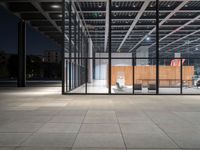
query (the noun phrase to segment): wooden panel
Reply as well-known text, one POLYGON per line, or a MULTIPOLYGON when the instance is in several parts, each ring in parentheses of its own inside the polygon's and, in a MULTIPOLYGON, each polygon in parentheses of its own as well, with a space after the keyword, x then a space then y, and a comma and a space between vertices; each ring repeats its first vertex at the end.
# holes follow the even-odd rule
POLYGON ((151 83, 151 84, 155 84, 156 82, 156 66, 152 66, 154 65, 150 66, 135 66, 135 72, 134 76, 135 74, 135 78, 134 82, 137 84, 143 84, 141 85, 146 86, 151 83))
POLYGON ((193 83, 192 79, 194 75, 194 66, 183 66, 183 85, 190 86, 191 87, 193 83))
POLYGON ((180 65, 179 67, 177 66, 159 66, 159 75, 160 83, 160 87, 165 86, 178 86, 176 87, 180 86, 180 65))
POLYGON ((113 66, 111 70, 111 81, 112 85, 115 85, 117 80, 117 77, 118 73, 122 72, 124 73, 125 81, 125 85, 132 85, 132 79, 133 81, 132 72, 133 71, 132 66, 113 66))
MULTIPOLYGON (((174 66, 159 66, 159 72, 160 86, 179 86, 180 84, 180 67, 174 66)), ((141 84, 144 86, 146 86, 151 83, 151 84, 155 84, 156 80, 156 66, 136 66, 134 67, 135 73, 134 82, 137 84, 141 84)), ((117 75, 119 72, 123 72, 125 77, 125 85, 132 85, 132 79, 133 81, 132 73, 133 69, 132 66, 112 66, 112 82, 111 80, 112 85, 115 85, 117 80, 117 75)), ((183 66, 183 81, 188 83, 189 86, 193 85, 192 84, 192 78, 194 74, 194 67, 192 66, 183 66)))

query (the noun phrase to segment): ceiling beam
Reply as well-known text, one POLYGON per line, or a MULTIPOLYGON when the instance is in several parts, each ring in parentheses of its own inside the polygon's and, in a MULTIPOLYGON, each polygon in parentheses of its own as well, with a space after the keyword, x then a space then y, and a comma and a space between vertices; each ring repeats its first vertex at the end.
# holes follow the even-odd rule
POLYGON ((87 32, 87 36, 90 37, 91 37, 90 34, 90 33, 86 24, 84 16, 82 12, 82 10, 80 6, 79 2, 77 2, 77 5, 79 9, 79 12, 76 8, 75 3, 74 1, 73 4, 74 8, 78 15, 78 17, 80 21, 82 27, 85 32, 86 34, 87 32), (81 18, 82 16, 82 20, 81 18))
MULTIPOLYGON (((125 28, 126 27, 127 28, 131 26, 129 25, 112 25, 112 27, 116 27, 119 28, 117 27, 125 28)), ((135 27, 154 27, 154 25, 147 25, 143 24, 145 25, 135 25, 135 27)), ((105 26, 103 25, 97 25, 91 26, 91 25, 86 27, 90 28, 90 26, 93 30, 93 27, 98 27, 105 28, 105 26)), ((180 25, 162 25, 162 27, 178 27, 182 25, 180 25)), ((199 25, 188 25, 188 27, 199 27, 199 25)), ((134 31, 136 30, 131 30, 134 31)))
MULTIPOLYGON (((188 50, 199 47, 200 45, 200 44, 193 46, 188 48, 187 50, 188 50)), ((198 50, 193 50, 196 51, 198 50)), ((198 49, 199 51, 199 48, 198 49)))
MULTIPOLYGON (((38 28, 40 27, 33 26, 34 29, 39 32, 43 35, 51 40, 52 40, 57 44, 60 46, 60 45, 57 40, 54 39, 50 36, 46 35, 46 33, 42 31, 41 32, 38 28)), ((10 13, 12 13, 8 8, 7 3, 3 2, 0 2, 0 5, 7 9, 10 13)), ((13 14, 19 18, 21 18, 20 13, 16 12, 13 12, 13 14)), ((26 19, 26 23, 30 24, 30 19, 28 22, 26 19)))
MULTIPOLYGON (((40 2, 38 2, 34 0, 28 0, 43 16, 58 30, 58 31, 62 33, 62 31, 61 27, 59 27, 53 19, 51 19, 50 15, 42 9, 42 8, 39 3, 40 2)), ((65 38, 69 41, 69 37, 65 34, 65 38)), ((74 44, 74 42, 72 41, 73 46, 74 44)))
MULTIPOLYGON (((182 25, 178 28, 174 30, 168 34, 163 37, 159 39, 159 42, 165 39, 175 33, 179 31, 185 27, 188 26, 196 26, 196 25, 188 25, 194 22, 195 20, 200 19, 200 15, 198 15, 198 16, 194 18, 182 25)), ((153 43, 153 44, 148 47, 150 47, 156 44, 157 43, 153 43)), ((197 25, 197 27, 198 26, 200 25, 197 25)))
MULTIPOLYGON (((166 16, 167 17, 163 19, 159 24, 160 27, 162 25, 170 18, 178 11, 183 7, 185 6, 185 3, 186 5, 188 1, 191 1, 189 0, 185 0, 175 8, 170 14, 166 16)), ((156 27, 154 27, 151 31, 140 40, 133 48, 129 50, 129 52, 133 51, 137 46, 143 42, 146 38, 147 37, 151 34, 156 30, 156 27)))
MULTIPOLYGON (((173 21, 178 21, 181 20, 179 21, 184 20, 191 20, 191 18, 178 18, 176 19, 169 19, 170 22, 170 20, 173 21)), ((92 22, 96 21, 100 21, 105 22, 105 19, 83 19, 87 22, 88 21, 94 21, 92 22)), ((112 19, 112 21, 131 21, 129 20, 133 21, 133 19, 112 19)), ((47 19, 34 19, 31 21, 44 21, 47 19)), ((139 19, 140 21, 144 20, 151 21, 155 21, 155 19, 139 19)), ((55 21, 62 21, 61 17, 60 19, 52 19, 55 21)), ((160 19, 161 21, 164 19, 160 19)), ((168 25, 164 25, 162 26, 166 26, 168 25)), ((68 22, 68 20, 65 21, 68 22)), ((179 25, 174 25, 177 26, 179 25)), ((200 20, 199 18, 198 20, 200 20)), ((146 26, 148 26, 147 24, 146 26)))
MULTIPOLYGON (((133 19, 131 18, 118 18, 120 19, 114 18, 116 19, 112 19, 112 21, 133 21, 133 19)), ((183 21, 187 20, 191 20, 191 18, 172 18, 167 20, 172 21, 179 21, 183 20, 183 21)), ((152 18, 140 18, 139 21, 144 21, 142 20, 147 21, 156 21, 156 19, 152 18)), ((89 19, 85 19, 85 21, 103 21, 104 23, 105 19, 91 19, 87 18, 89 19)), ((159 19, 161 21, 164 19, 159 19)))
MULTIPOLYGON (((147 2, 154 1, 156 0, 125 0, 128 2, 137 2, 135 1, 141 2, 142 1, 147 2)), ((81 0, 83 2, 95 2, 93 1, 98 2, 104 2, 108 0, 81 0)), ((114 2, 124 2, 124 0, 111 0, 114 2)), ((176 1, 180 1, 180 2, 185 0, 176 0, 176 1)), ((166 0, 169 1, 173 1, 175 0, 166 0)), ((167 1, 165 0, 159 0, 162 1, 167 1)), ((189 0, 192 1, 197 1, 195 0, 189 0)), ((45 0, 41 0, 44 1, 45 1, 45 0)), ((78 1, 79 1, 79 0, 75 0, 78 1)), ((49 0, 46 0, 47 1, 49 0)))
MULTIPOLYGON (((112 13, 137 13, 140 11, 138 10, 112 10, 112 13)), ((102 10, 92 10, 88 11, 81 11, 84 13, 106 13, 106 11, 102 10)), ((199 12, 199 10, 179 10, 179 12, 191 12, 189 13, 195 12, 199 12)), ((173 10, 160 10, 161 13, 169 13, 173 10)), ((153 13, 156 11, 152 10, 145 10, 145 12, 153 13)))
MULTIPOLYGON (((113 30, 112 33, 126 33, 128 31, 124 30, 113 30)), ((105 31, 104 30, 94 31, 92 30, 88 32, 93 33, 104 33, 105 31)), ((195 29, 192 29, 188 30, 181 30, 182 32, 195 31, 197 31, 195 29)), ((173 30, 171 30, 160 30, 160 32, 169 32, 173 30)), ((138 32, 148 31, 150 30, 134 30, 138 32)), ((125 34, 121 34, 123 35, 125 34)))
POLYGON ((117 52, 120 52, 120 50, 123 45, 130 34, 135 26, 142 15, 145 10, 148 6, 150 2, 151 1, 145 1, 142 6, 140 10, 132 23, 129 29, 121 43, 117 50, 117 52))
MULTIPOLYGON (((183 47, 187 45, 189 45, 185 42, 184 44, 178 46, 171 49, 172 50, 179 49, 177 48, 183 47)), ((196 42, 200 40, 200 38, 198 38, 196 39, 188 42, 192 43, 195 42, 196 42)))
POLYGON ((159 49, 160 50, 161 50, 173 44, 186 38, 199 32, 200 32, 200 28, 199 30, 197 30, 193 32, 182 37, 164 46, 159 49))

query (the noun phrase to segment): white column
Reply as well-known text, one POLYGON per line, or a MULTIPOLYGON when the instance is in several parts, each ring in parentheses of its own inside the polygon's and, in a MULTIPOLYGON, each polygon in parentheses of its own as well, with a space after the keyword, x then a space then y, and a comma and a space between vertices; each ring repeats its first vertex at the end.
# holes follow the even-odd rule
MULTIPOLYGON (((90 59, 88 61, 88 83, 92 83, 93 79, 93 64, 92 66, 93 61, 94 60, 90 59)), ((91 58, 93 57, 93 44, 91 38, 89 38, 88 42, 89 40, 89 46, 88 57, 91 58)))

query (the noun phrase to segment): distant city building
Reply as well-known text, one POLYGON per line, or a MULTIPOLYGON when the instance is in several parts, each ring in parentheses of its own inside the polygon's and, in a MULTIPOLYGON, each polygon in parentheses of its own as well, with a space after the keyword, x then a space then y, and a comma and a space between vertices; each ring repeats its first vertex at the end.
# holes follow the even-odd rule
POLYGON ((61 60, 61 53, 57 51, 51 50, 47 51, 44 52, 44 56, 43 60, 44 62, 53 63, 59 63, 61 60))
POLYGON ((45 61, 45 56, 43 55, 33 55, 37 57, 43 62, 45 61))

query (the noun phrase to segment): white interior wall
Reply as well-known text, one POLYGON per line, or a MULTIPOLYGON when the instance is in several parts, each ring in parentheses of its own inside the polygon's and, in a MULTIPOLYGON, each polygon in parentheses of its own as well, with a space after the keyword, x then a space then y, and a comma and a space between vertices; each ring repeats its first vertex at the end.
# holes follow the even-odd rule
MULTIPOLYGON (((95 75, 94 79, 99 80, 107 80, 108 72, 108 59, 96 59, 95 62, 95 75)), ((132 64, 132 53, 112 53, 112 58, 120 57, 129 58, 131 59, 112 59, 112 66, 131 66, 132 64)), ((137 49, 136 57, 148 57, 148 47, 143 46, 137 49)), ((88 82, 92 82, 92 74, 93 70, 92 65, 92 60, 89 60, 88 67, 89 70, 88 75, 88 82)), ((97 58, 108 58, 108 53, 96 53, 95 56, 97 58)), ((135 63, 138 65, 148 65, 148 60, 146 59, 142 59, 135 63)), ((89 39, 89 57, 92 57, 92 43, 89 39)), ((67 53, 66 55, 68 55, 67 53)), ((73 57, 73 54, 72 55, 73 57)))
MULTIPOLYGON (((96 59, 95 64, 95 79, 98 80, 107 80, 108 72, 108 59, 96 59)), ((112 58, 118 57, 122 57, 129 58, 131 59, 112 59, 112 66, 131 66, 132 64, 132 54, 130 53, 112 53, 112 58)), ((108 57, 108 53, 96 53, 96 58, 100 57, 100 58, 104 57, 108 57)))
MULTIPOLYGON (((139 47, 136 51, 136 58, 142 58, 143 57, 144 58, 148 58, 149 54, 149 47, 147 46, 143 46, 139 47)), ((137 66, 142 65, 148 65, 149 64, 149 60, 147 59, 137 59, 136 62, 136 64, 137 66)))

